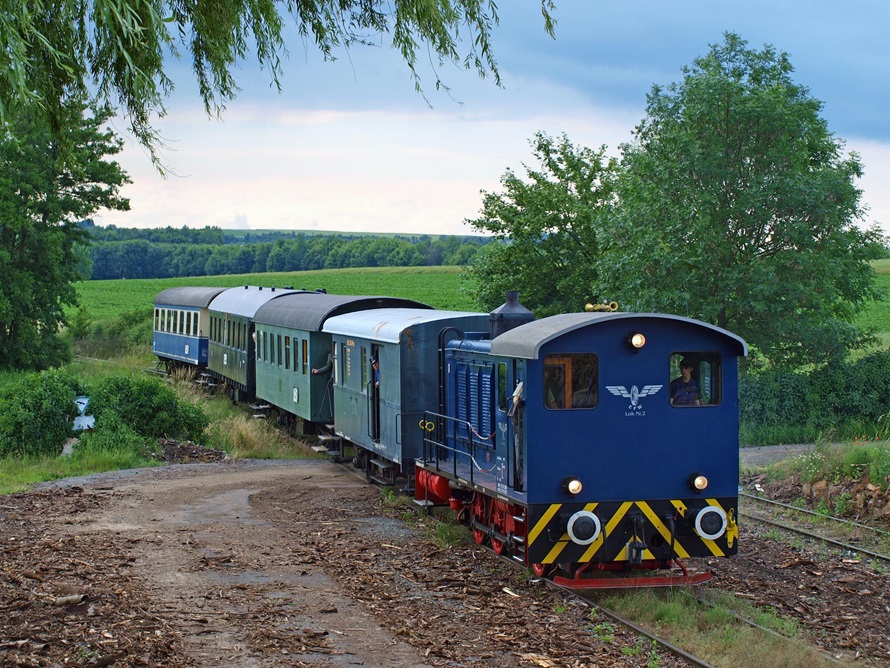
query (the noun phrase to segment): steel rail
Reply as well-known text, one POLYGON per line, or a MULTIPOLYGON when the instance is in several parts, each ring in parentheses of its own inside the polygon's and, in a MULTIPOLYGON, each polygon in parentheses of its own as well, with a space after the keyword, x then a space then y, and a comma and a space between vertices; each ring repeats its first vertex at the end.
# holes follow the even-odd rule
POLYGON ((715 668, 715 666, 688 652, 630 620, 610 610, 591 600, 578 591, 563 587, 547 579, 542 579, 547 585, 558 590, 579 601, 597 610, 610 619, 635 632, 653 641, 675 656, 684 660, 697 668, 715 668))
POLYGON ((890 555, 886 555, 874 552, 870 550, 839 541, 788 525, 745 511, 742 515, 753 520, 774 526, 787 531, 795 533, 860 554, 865 555, 884 561, 890 562, 890 555))
POLYGON ((799 508, 795 506, 745 492, 739 492, 740 497, 752 499, 760 502, 785 508, 806 514, 812 515, 820 518, 827 519, 865 529, 877 534, 890 536, 890 531, 886 531, 861 523, 820 513, 804 508, 799 508))

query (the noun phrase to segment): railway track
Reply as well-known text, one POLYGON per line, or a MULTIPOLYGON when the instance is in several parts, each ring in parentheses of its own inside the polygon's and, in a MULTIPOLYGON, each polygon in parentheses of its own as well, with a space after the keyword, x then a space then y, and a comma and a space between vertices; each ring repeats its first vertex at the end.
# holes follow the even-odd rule
POLYGON ((674 656, 681 659, 696 668, 716 668, 703 659, 694 655, 687 651, 614 611, 607 608, 576 590, 570 590, 548 581, 548 585, 563 592, 568 597, 580 601, 596 610, 602 615, 648 639, 674 656))
POLYGON ((777 520, 774 516, 769 516, 748 509, 741 511, 741 515, 755 521, 823 543, 884 562, 890 563, 890 533, 868 525, 823 514, 740 491, 739 496, 753 503, 770 508, 771 512, 780 514, 783 519, 789 514, 796 514, 812 517, 815 523, 827 524, 842 528, 850 533, 855 534, 853 539, 844 540, 813 531, 813 526, 805 528, 777 520), (861 543, 868 539, 874 548, 864 547, 861 543), (854 544, 851 540, 855 540, 858 544, 854 544))

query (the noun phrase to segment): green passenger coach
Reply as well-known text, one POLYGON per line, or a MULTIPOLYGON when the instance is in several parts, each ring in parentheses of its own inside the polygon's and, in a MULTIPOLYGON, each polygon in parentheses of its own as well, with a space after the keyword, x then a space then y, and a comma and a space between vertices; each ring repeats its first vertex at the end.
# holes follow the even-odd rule
POLYGON ((321 330, 327 318, 359 311, 387 308, 432 309, 427 305, 411 300, 388 297, 334 295, 318 292, 292 294, 267 302, 257 310, 254 319, 255 324, 257 381, 256 398, 283 411, 288 419, 296 418, 317 424, 327 424, 333 420, 333 386, 339 374, 335 351, 330 334, 321 330))
POLYGON ((215 379, 219 379, 229 389, 233 400, 252 397, 255 383, 255 350, 253 317, 260 306, 269 301, 296 292, 291 289, 282 289, 245 286, 224 291, 212 301, 209 308, 210 322, 209 353, 207 367, 215 379))

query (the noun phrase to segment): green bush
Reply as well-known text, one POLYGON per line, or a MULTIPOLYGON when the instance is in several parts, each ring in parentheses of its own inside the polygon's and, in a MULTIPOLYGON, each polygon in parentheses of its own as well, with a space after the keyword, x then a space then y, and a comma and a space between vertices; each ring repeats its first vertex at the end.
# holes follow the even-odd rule
POLYGON ((78 411, 74 401, 82 389, 75 377, 63 371, 53 369, 26 375, 0 389, 0 456, 34 456, 59 454, 66 438, 70 436, 74 417, 78 411))
POLYGON ((208 425, 208 420, 202 409, 179 399, 173 390, 159 379, 146 376, 114 376, 103 380, 92 390, 90 406, 95 417, 97 430, 103 429, 109 414, 116 414, 123 423, 142 436, 151 437, 186 438, 197 440, 208 425))
POLYGON ((741 433, 745 443, 768 443, 813 440, 827 434, 842 438, 887 434, 887 426, 881 423, 882 416, 890 414, 890 350, 873 353, 853 361, 833 363, 809 372, 770 369, 742 378, 740 385, 740 411, 741 433))

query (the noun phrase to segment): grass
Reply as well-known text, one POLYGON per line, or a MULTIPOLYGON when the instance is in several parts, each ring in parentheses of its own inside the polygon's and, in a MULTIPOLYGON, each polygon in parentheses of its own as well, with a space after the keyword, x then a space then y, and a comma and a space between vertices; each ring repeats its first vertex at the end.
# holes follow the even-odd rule
POLYGON ((171 287, 192 286, 235 287, 249 284, 256 285, 313 289, 322 288, 333 294, 356 295, 384 295, 417 300, 440 309, 457 310, 477 310, 470 297, 463 291, 459 267, 398 267, 390 268, 324 270, 297 272, 159 279, 88 281, 76 285, 80 302, 92 320, 110 320, 127 311, 142 310, 151 313, 154 299, 160 291, 171 287))
POLYGON ((879 441, 857 440, 850 443, 819 443, 813 450, 783 464, 780 475, 786 477, 797 474, 803 482, 813 483, 822 479, 834 483, 844 480, 859 479, 864 473, 868 475, 870 482, 886 493, 890 487, 890 444, 887 440, 879 441))
POLYGON ((25 490, 34 484, 75 476, 102 472, 157 465, 158 463, 125 444, 114 448, 96 447, 75 447, 73 456, 68 457, 58 456, 52 457, 0 458, 0 494, 7 494, 25 490))
MULTIPOLYGON (((635 590, 612 593, 603 597, 602 602, 604 606, 614 610, 720 668, 752 665, 779 666, 790 668, 820 668, 836 665, 799 637, 800 631, 794 622, 777 616, 773 611, 757 608, 745 600, 723 595, 713 601, 716 607, 702 605, 682 589, 672 590, 635 590), (757 630, 737 618, 737 614, 785 636, 781 638, 757 630)), ((593 611, 594 632, 601 637, 610 635, 602 632, 604 625, 593 611)))

